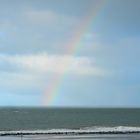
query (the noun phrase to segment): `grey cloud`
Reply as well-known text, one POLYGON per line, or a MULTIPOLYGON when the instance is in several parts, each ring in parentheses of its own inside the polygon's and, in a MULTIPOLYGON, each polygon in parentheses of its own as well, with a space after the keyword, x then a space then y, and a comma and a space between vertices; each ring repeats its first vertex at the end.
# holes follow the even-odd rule
MULTIPOLYGON (((139 16, 140 10, 140 1, 138 0, 109 0, 103 8, 101 12, 101 18, 103 19, 103 23, 99 21, 97 26, 99 26, 102 33, 104 32, 109 33, 113 33, 110 31, 114 31, 114 37, 117 34, 122 34, 120 33, 125 32, 126 34, 130 33, 134 33, 140 31, 139 29, 140 21, 140 14, 139 16)), ((100 20, 100 17, 99 18, 100 20)))

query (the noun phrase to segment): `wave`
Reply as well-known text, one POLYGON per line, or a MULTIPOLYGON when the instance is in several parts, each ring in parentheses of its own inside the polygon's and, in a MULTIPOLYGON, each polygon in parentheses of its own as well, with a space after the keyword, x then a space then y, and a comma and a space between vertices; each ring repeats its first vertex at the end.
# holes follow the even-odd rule
POLYGON ((123 134, 136 133, 140 133, 140 127, 129 127, 125 126, 109 127, 97 127, 93 126, 95 127, 88 127, 77 129, 58 129, 42 130, 27 130, 11 131, 0 131, 0 136, 13 135, 46 135, 44 134, 50 135, 48 134, 55 135, 64 135, 71 134, 75 135, 86 134, 123 134))

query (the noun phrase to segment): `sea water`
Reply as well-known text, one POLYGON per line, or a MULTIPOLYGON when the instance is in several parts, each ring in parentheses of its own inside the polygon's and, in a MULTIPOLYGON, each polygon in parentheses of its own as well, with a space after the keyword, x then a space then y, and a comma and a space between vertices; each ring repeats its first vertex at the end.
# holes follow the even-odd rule
POLYGON ((125 135, 127 134, 120 135, 119 134, 117 135, 111 135, 107 134, 109 135, 93 135, 77 136, 73 136, 69 135, 67 136, 51 136, 41 135, 37 135, 25 136, 22 138, 19 136, 10 136, 0 137, 0 140, 140 140, 140 135, 138 134, 125 135))
POLYGON ((97 108, 92 109, 84 108, 85 109, 79 108, 24 108, 0 108, 0 136, 1 134, 0 140, 15 140, 24 139, 29 140, 33 139, 44 140, 56 140, 61 139, 65 140, 70 139, 75 140, 82 139, 87 140, 91 139, 100 140, 121 140, 119 139, 126 140, 131 140, 129 139, 135 140, 140 139, 140 109, 129 108, 125 109, 120 108, 110 109, 101 109, 97 108))

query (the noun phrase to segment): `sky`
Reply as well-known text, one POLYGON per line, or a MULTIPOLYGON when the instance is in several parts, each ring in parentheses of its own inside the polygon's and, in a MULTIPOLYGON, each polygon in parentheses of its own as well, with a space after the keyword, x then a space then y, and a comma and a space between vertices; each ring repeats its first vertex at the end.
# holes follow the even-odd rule
POLYGON ((140 54, 140 4, 140 0, 0 0, 0 106, 13 106, 54 107, 140 107, 140 54))

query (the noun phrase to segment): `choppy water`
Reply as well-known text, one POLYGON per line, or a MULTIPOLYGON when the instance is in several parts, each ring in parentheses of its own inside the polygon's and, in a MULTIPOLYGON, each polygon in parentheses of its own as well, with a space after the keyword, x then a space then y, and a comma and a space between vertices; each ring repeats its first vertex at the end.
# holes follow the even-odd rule
POLYGON ((40 140, 56 140, 61 139, 66 140, 70 139, 75 140, 81 139, 88 140, 92 139, 99 140, 109 140, 107 139, 114 140, 140 140, 140 134, 128 134, 128 132, 140 132, 140 109, 85 109, 55 108, 54 109, 50 108, 0 108, 0 135, 7 134, 15 134, 19 133, 19 135, 15 136, 6 136, 0 137, 0 140, 17 140, 21 139, 20 134, 23 133, 24 139, 29 140, 33 139, 40 140), (50 135, 44 135, 48 133, 50 135), (115 133, 120 133, 116 135, 115 133), (39 134, 41 135, 34 135, 39 134))
POLYGON ((1 108, 0 111, 0 130, 31 130, 42 129, 65 128, 80 128, 84 127, 101 126, 106 126, 104 127, 111 126, 140 126, 140 109, 65 109, 56 109, 36 108, 1 108))

